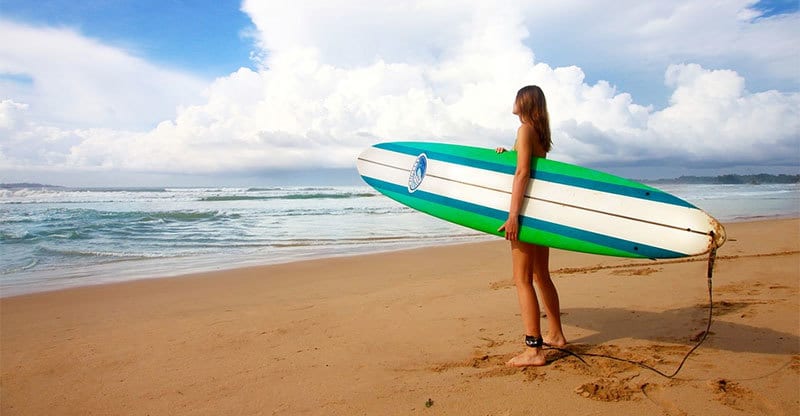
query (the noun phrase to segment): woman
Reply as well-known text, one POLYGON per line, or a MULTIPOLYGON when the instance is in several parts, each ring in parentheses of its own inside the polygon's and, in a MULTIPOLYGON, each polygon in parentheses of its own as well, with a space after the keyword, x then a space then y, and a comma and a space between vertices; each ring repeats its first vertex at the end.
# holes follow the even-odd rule
MULTIPOLYGON (((530 178, 532 157, 545 157, 551 146, 551 141, 548 115, 544 93, 538 86, 525 86, 517 94, 512 112, 519 117, 521 125, 518 129, 514 149, 517 153, 517 164, 513 182, 511 201, 508 220, 497 230, 505 233, 505 237, 511 244, 513 275, 517 291, 525 333, 526 350, 508 361, 506 365, 519 367, 544 365, 547 360, 542 349, 544 345, 564 346, 567 342, 562 330, 558 295, 549 272, 549 248, 519 241, 520 216, 526 191, 530 178), (533 281, 540 292, 547 316, 548 326, 548 336, 543 338, 541 334, 540 321, 540 309, 533 281)), ((496 148, 498 153, 505 152, 504 148, 496 148)))

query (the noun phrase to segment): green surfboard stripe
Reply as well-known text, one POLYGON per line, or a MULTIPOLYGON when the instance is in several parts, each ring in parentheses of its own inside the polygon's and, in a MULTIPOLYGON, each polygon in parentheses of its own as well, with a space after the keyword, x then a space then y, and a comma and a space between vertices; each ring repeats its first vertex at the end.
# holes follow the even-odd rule
MULTIPOLYGON (((396 144, 416 149, 420 152, 431 151, 448 154, 457 154, 462 157, 477 161, 500 164, 511 167, 516 167, 517 155, 515 151, 509 151, 498 154, 495 150, 490 149, 460 145, 440 143, 398 142, 392 142, 396 144)), ((600 182, 658 192, 662 191, 644 184, 595 170, 552 160, 543 158, 537 158, 536 170, 578 178, 588 178, 600 182)))
MULTIPOLYGON (((417 198, 410 194, 399 193, 384 189, 379 189, 383 194, 399 202, 418 210, 454 223, 460 224, 479 231, 502 237, 502 233, 496 230, 505 223, 499 220, 441 204, 417 198)), ((593 243, 523 226, 519 234, 532 243, 551 247, 596 254, 620 257, 641 258, 645 256, 637 256, 636 254, 593 243), (525 238, 522 233, 527 234, 525 238)))
MULTIPOLYGON (((647 185, 606 173, 582 167, 542 158, 533 158, 531 177, 536 179, 626 196, 691 208, 697 207, 679 198, 647 185)), ((516 152, 506 152, 499 154, 491 149, 449 144, 420 142, 391 142, 376 144, 375 147, 416 156, 424 152, 429 158, 513 175, 516 164, 516 152)))

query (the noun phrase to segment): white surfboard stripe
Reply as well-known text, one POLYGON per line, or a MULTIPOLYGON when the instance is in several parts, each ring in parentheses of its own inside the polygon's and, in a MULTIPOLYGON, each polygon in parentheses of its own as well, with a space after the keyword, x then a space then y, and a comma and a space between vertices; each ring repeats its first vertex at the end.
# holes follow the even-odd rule
MULTIPOLYGON (((595 233, 677 252, 702 252, 708 245, 707 235, 694 234, 681 230, 621 217, 605 215, 600 222, 597 217, 587 216, 585 210, 547 201, 527 199, 523 210, 523 215, 554 223, 584 230, 595 233), (679 247, 670 245, 669 241, 680 241, 679 247)), ((501 211, 507 211, 510 203, 510 194, 501 191, 478 187, 468 184, 440 177, 433 163, 429 160, 428 173, 417 191, 423 191, 501 211)), ((402 186, 407 184, 409 171, 397 168, 372 164, 363 164, 362 169, 363 175, 402 186)))
MULTIPOLYGON (((563 204, 565 200, 569 200, 569 205, 587 210, 645 221, 654 213, 658 213, 662 225, 683 230, 691 229, 705 234, 711 229, 708 214, 698 209, 661 202, 610 193, 535 179, 529 183, 526 196, 559 204, 563 204)), ((506 189, 510 191, 513 180, 513 175, 451 163, 428 158, 428 175, 446 178, 460 182, 502 191, 506 189)), ((371 148, 376 152, 370 156, 396 167, 412 166, 417 157, 405 154, 377 148, 371 148)))
MULTIPOLYGON (((587 215, 585 210, 552 202, 535 199, 527 199, 523 207, 522 215, 591 232, 598 234, 639 243, 672 251, 683 252, 687 249, 688 240, 693 240, 692 246, 697 246, 698 251, 702 251, 707 245, 707 236, 622 217, 607 215, 600 218, 587 215), (679 246, 670 246, 669 241, 681 241, 679 246)), ((502 211, 507 211, 510 203, 510 194, 483 188, 476 189, 471 186, 436 177, 426 178, 429 182, 423 190, 436 194, 502 211)))

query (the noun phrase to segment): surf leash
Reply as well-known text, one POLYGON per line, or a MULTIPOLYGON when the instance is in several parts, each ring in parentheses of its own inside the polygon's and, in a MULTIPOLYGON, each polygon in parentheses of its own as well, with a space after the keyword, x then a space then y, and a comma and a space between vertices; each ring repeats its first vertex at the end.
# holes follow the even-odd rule
POLYGON ((591 366, 581 357, 587 357, 604 358, 621 362, 632 364, 650 371, 654 372, 663 377, 671 379, 676 377, 692 353, 701 346, 708 336, 711 327, 713 312, 713 298, 712 283, 713 271, 716 259, 717 245, 715 232, 711 231, 709 235, 711 238, 711 247, 709 252, 707 272, 707 281, 709 305, 708 310, 708 316, 706 328, 697 342, 684 356, 680 363, 673 373, 667 374, 653 367, 642 362, 623 358, 605 354, 585 353, 580 353, 571 351, 564 348, 556 347, 545 344, 544 349, 556 350, 569 355, 575 357, 586 365, 591 366))

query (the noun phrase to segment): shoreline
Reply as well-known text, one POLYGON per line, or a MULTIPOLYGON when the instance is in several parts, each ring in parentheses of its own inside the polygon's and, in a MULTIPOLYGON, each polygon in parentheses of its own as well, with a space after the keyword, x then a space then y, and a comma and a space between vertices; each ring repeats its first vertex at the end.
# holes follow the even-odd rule
MULTIPOLYGON (((338 415, 361 414, 527 415, 534 414, 703 414, 709 416, 748 414, 796 414, 800 405, 800 219, 728 224, 729 241, 719 251, 714 277, 714 317, 708 339, 688 360, 676 379, 669 380, 634 365, 587 356, 587 364, 551 350, 545 367, 523 369, 505 368, 504 362, 524 348, 507 244, 504 240, 324 259, 82 287, 0 299, 0 413, 24 415, 55 414, 303 414, 338 415)), ((603 354, 644 362, 665 372, 672 372, 705 327, 708 310, 705 257, 658 261, 605 257, 553 250, 550 265, 561 299, 563 321, 571 352, 603 354)))
MULTIPOLYGON (((237 257, 233 264, 227 266, 221 262, 218 255, 193 256, 190 258, 182 257, 124 260, 89 266, 70 271, 71 273, 88 280, 79 282, 71 277, 65 277, 63 272, 54 271, 42 272, 42 276, 59 276, 59 280, 38 281, 29 285, 23 283, 3 287, 0 291, 0 299, 33 294, 99 285, 103 285, 133 281, 168 278, 179 278, 190 275, 214 272, 229 272, 244 268, 268 266, 318 260, 399 252, 418 249, 495 241, 503 239, 483 234, 477 234, 469 237, 459 237, 459 241, 453 242, 434 241, 411 243, 403 243, 393 246, 373 248, 366 247, 342 247, 328 250, 324 252, 286 254, 269 259, 260 258, 256 256, 244 255, 237 257), (166 272, 164 263, 169 263, 175 267, 170 272, 166 272), (103 277, 110 274, 117 274, 114 278, 103 277), (86 277, 87 269, 93 274, 86 277), (137 271, 130 271, 135 266, 137 271)), ((730 221, 722 225, 730 224, 800 219, 796 214, 782 216, 754 217, 730 221)))
MULTIPOLYGON (((44 287, 27 290, 22 289, 8 295, 3 292, 8 289, 17 290, 20 286, 4 287, 0 294, 0 299, 101 285, 108 285, 143 280, 180 278, 192 275, 219 272, 231 272, 242 269, 265 267, 347 257, 356 257, 438 247, 478 244, 493 241, 500 238, 482 234, 464 237, 459 236, 455 242, 435 241, 417 242, 416 246, 409 243, 402 243, 395 246, 388 245, 377 249, 366 246, 356 248, 344 247, 317 253, 304 253, 279 256, 268 260, 254 256, 244 255, 237 258, 232 265, 225 266, 217 255, 121 260, 87 267, 73 271, 79 275, 89 269, 97 269, 91 277, 89 282, 77 282, 73 281, 59 282, 48 282, 48 287, 44 287), (104 279, 102 275, 119 272, 127 268, 118 266, 140 266, 135 272, 122 271, 128 276, 122 278, 104 279), (171 272, 164 272, 161 263, 178 261, 179 270, 171 272), (154 266, 155 272, 141 271, 144 262, 154 266)), ((46 275, 63 275, 63 272, 50 271, 46 275)))

